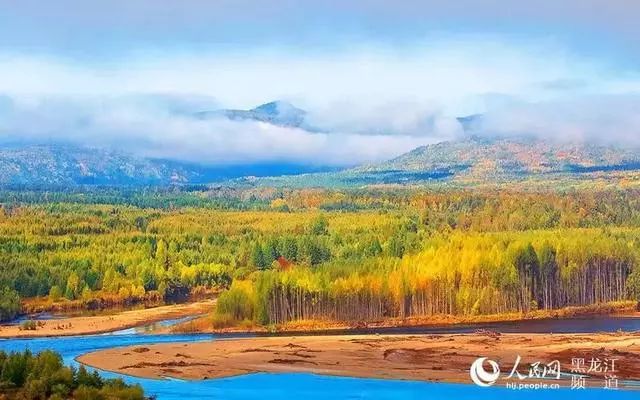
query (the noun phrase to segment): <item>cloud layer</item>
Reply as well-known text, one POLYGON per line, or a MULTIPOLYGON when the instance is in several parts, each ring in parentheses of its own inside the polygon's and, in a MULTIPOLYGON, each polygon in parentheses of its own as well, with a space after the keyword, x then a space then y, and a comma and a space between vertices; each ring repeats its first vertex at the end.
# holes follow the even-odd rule
POLYGON ((0 98, 0 133, 5 143, 68 143, 115 148, 148 157, 163 158, 217 165, 280 161, 319 166, 348 166, 388 159, 432 140, 425 136, 405 135, 375 135, 335 131, 328 133, 311 132, 297 128, 282 127, 255 121, 232 121, 222 117, 204 120, 196 117, 194 113, 216 102, 207 98, 182 98, 146 95, 108 98, 81 101, 54 98, 25 101, 18 101, 6 96, 0 98))
MULTIPOLYGON (((26 36, 0 37, 0 113, 0 141, 63 142, 116 147, 141 155, 217 164, 281 161, 318 165, 345 166, 384 160, 425 144, 458 137, 463 134, 457 117, 478 113, 485 114, 482 135, 532 134, 560 140, 577 139, 598 142, 637 143, 640 76, 631 59, 595 51, 591 55, 573 41, 550 34, 516 30, 507 34, 487 30, 409 29, 421 13, 457 14, 448 4, 435 2, 428 11, 417 2, 402 2, 402 7, 390 10, 385 3, 371 0, 365 17, 349 6, 336 3, 320 12, 312 33, 332 43, 313 42, 302 27, 300 32, 277 30, 287 19, 283 10, 293 9, 301 22, 306 10, 288 1, 278 2, 270 19, 263 21, 261 14, 241 14, 235 2, 198 2, 200 13, 184 7, 174 11, 178 22, 172 23, 161 15, 150 14, 148 25, 139 25, 150 2, 122 2, 103 13, 81 4, 58 25, 47 22, 61 11, 45 9, 31 14, 21 7, 13 9, 13 20, 0 12, 0 29, 23 29, 26 36), (247 109, 272 100, 287 100, 308 111, 307 125, 318 129, 284 128, 258 122, 194 118, 195 112, 226 108, 247 109), (386 40, 362 28, 379 20, 381 30, 395 32, 386 40), (344 9, 348 16, 325 26, 318 21, 335 15, 336 9, 344 9), (86 42, 78 42, 71 33, 86 27, 86 42), (226 23, 225 14, 232 13, 239 26, 235 31, 226 23), (219 18, 220 27, 198 31, 219 18), (281 38, 287 36, 301 39, 295 43, 281 38), (271 32, 260 40, 262 29, 271 32), (130 13, 119 12, 130 6, 130 13), (176 43, 167 38, 175 34, 176 43)), ((594 28, 614 31, 598 15, 579 9, 574 13, 582 25, 592 20, 594 28)), ((489 20, 501 20, 499 2, 488 2, 482 14, 489 20)), ((541 20, 556 21, 554 13, 543 7, 538 10, 541 20)), ((526 6, 516 6, 510 11, 528 21, 526 6)), ((169 2, 160 2, 159 9, 170 12, 169 2)), ((635 28, 629 27, 629 41, 635 38, 635 28)), ((459 18, 473 14, 461 8, 459 18)), ((623 14, 617 4, 611 10, 623 14)))
POLYGON ((515 104, 485 114, 482 119, 482 133, 486 135, 506 136, 519 135, 530 135, 563 142, 584 142, 607 145, 640 146, 640 94, 627 94, 625 95, 610 95, 586 96, 575 99, 531 104, 515 104))

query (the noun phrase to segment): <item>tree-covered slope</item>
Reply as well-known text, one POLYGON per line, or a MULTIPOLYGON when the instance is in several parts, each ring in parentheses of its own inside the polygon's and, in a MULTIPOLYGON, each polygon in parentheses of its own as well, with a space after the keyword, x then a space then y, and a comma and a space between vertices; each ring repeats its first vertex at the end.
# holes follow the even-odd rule
POLYGON ((94 184, 114 185, 121 184, 135 185, 142 184, 160 184, 183 183, 201 180, 203 171, 168 161, 152 160, 133 156, 120 152, 94 148, 68 145, 33 145, 0 148, 0 185, 61 185, 94 184))
POLYGON ((243 176, 261 176, 282 175, 327 170, 326 168, 277 161, 271 162, 248 162, 237 165, 208 165, 170 160, 140 157, 125 152, 101 148, 61 144, 49 145, 13 145, 0 147, 0 186, 37 187, 71 187, 79 185, 144 186, 152 185, 163 186, 179 184, 201 184, 219 182, 243 176))
POLYGON ((363 172, 380 171, 446 171, 458 175, 482 177, 504 177, 553 173, 575 173, 624 169, 640 169, 640 158, 634 149, 611 146, 602 146, 584 143, 562 143, 537 139, 524 138, 497 139, 493 140, 473 137, 464 140, 444 142, 417 148, 390 161, 377 165, 356 169, 363 172))
POLYGON ((383 163, 362 166, 347 170, 332 173, 310 174, 298 177, 288 177, 265 179, 259 183, 266 185, 299 186, 353 186, 391 184, 458 184, 462 185, 495 184, 553 180, 568 184, 590 180, 623 179, 640 170, 640 153, 634 147, 608 146, 577 142, 571 143, 520 137, 514 138, 486 139, 472 136, 459 140, 442 142, 420 147, 383 163))

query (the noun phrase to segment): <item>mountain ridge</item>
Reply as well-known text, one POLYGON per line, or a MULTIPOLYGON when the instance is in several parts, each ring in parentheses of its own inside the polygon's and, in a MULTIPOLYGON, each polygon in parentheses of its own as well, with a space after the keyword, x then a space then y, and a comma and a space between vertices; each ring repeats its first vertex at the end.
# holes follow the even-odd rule
POLYGON ((204 120, 215 118, 226 118, 235 121, 256 121, 284 127, 300 127, 303 125, 307 112, 304 110, 296 107, 287 101, 277 100, 262 104, 249 110, 233 109, 224 109, 209 111, 202 111, 194 114, 196 118, 204 120))
POLYGON ((263 185, 320 186, 358 186, 394 184, 446 184, 477 185, 489 183, 514 183, 533 179, 541 181, 547 179, 570 181, 580 181, 598 174, 598 179, 606 179, 617 174, 640 171, 640 152, 635 148, 628 148, 620 146, 583 143, 565 143, 525 136, 494 138, 467 135, 460 139, 421 146, 385 162, 360 166, 337 172, 306 175, 302 178, 290 177, 263 180, 263 185))
POLYGON ((505 174, 514 173, 522 174, 570 172, 573 167, 592 168, 635 163, 640 161, 636 149, 610 145, 599 145, 577 142, 565 143, 531 137, 487 138, 471 135, 461 140, 441 142, 419 147, 388 161, 375 166, 373 170, 425 170, 468 167, 481 168, 483 164, 494 163, 494 165, 483 165, 486 169, 505 174))
POLYGON ((277 162, 257 162, 238 165, 207 165, 173 160, 141 157, 118 150, 69 144, 53 143, 49 144, 31 144, 25 145, 13 144, 0 147, 0 186, 8 186, 15 185, 31 187, 42 186, 68 186, 85 185, 128 186, 200 184, 219 182, 243 176, 265 176, 324 171, 331 170, 291 163, 277 162))
POLYGON ((52 185, 168 185, 252 182, 262 185, 275 184, 290 184, 294 186, 356 186, 382 184, 427 184, 437 182, 501 182, 563 175, 568 178, 584 177, 596 173, 608 175, 622 172, 640 171, 640 153, 636 149, 580 143, 561 143, 532 138, 486 138, 471 135, 461 139, 421 146, 385 162, 336 171, 319 170, 315 167, 278 162, 212 166, 178 161, 139 157, 116 150, 65 144, 6 145, 0 148, 0 185, 24 185, 29 186, 52 185))

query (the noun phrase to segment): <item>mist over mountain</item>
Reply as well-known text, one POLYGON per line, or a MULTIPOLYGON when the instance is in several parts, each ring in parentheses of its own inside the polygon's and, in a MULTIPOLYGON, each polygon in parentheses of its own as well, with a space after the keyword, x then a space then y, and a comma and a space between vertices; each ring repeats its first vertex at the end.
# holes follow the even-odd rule
POLYGON ((296 107, 290 103, 285 101, 275 101, 266 103, 249 110, 225 109, 209 111, 202 111, 195 114, 196 117, 205 120, 215 118, 225 118, 236 121, 242 121, 247 120, 263 122, 278 126, 287 127, 301 127, 305 121, 306 111, 296 107))
MULTIPOLYGON (((91 125, 93 116, 78 113, 76 123, 67 122, 73 129, 47 135, 6 135, 0 139, 0 185, 47 186, 58 186, 87 184, 106 185, 162 185, 218 182, 233 178, 249 176, 262 177, 328 171, 337 169, 330 163, 321 164, 287 159, 270 158, 258 159, 248 156, 243 160, 235 160, 203 158, 194 152, 181 157, 172 157, 173 152, 164 157, 164 153, 154 154, 153 143, 148 143, 149 154, 141 154, 137 149, 145 144, 133 136, 124 134, 119 147, 109 141, 93 140, 89 137, 83 138, 83 133, 76 125, 91 125)), ((214 104, 209 98, 179 98, 168 96, 144 96, 134 100, 135 105, 157 114, 160 121, 168 113, 188 121, 212 121, 218 127, 237 122, 241 124, 261 123, 265 125, 265 129, 296 128, 303 124, 306 112, 284 101, 270 102, 249 110, 216 109, 212 111, 194 112, 192 108, 214 104)), ((11 99, 4 96, 3 110, 12 109, 11 99)), ((224 152, 224 149, 204 148, 203 152, 224 152)), ((188 136, 175 145, 190 145, 188 136)), ((131 106, 131 99, 124 99, 122 107, 131 106)), ((58 128, 57 120, 51 120, 51 130, 58 128)), ((42 117, 52 112, 48 110, 38 116, 42 117)), ((105 114, 112 112, 106 108, 105 114)))
MULTIPOLYGON (((429 131, 439 123, 431 113, 407 110, 409 117, 390 127, 381 122, 375 132, 349 135, 331 129, 331 121, 324 124, 317 116, 286 101, 272 101, 247 110, 216 108, 206 111, 197 111, 202 107, 211 107, 216 103, 208 98, 182 98, 148 96, 134 102, 135 108, 144 103, 145 119, 140 121, 135 113, 124 123, 115 124, 119 146, 110 141, 88 140, 82 128, 95 129, 100 117, 114 120, 114 111, 105 106, 102 116, 79 113, 75 121, 60 126, 50 110, 39 115, 48 115, 53 133, 46 135, 5 136, 0 142, 0 185, 163 185, 219 182, 237 178, 308 174, 315 179, 299 178, 307 186, 342 184, 350 185, 447 181, 505 181, 559 174, 575 176, 590 173, 608 173, 640 169, 640 158, 633 142, 602 143, 582 137, 551 138, 546 132, 555 128, 497 129, 495 114, 476 114, 452 119, 454 137, 423 146, 427 136, 409 134, 400 148, 393 150, 393 144, 399 143, 392 126, 429 131), (350 152, 356 146, 365 155, 367 145, 373 143, 375 148, 383 148, 386 140, 389 144, 386 160, 374 155, 360 159, 350 152), (158 130, 157 138, 131 130, 137 125, 143 132, 150 126, 158 130), (301 157, 295 156, 299 140, 317 142, 307 142, 301 157), (318 153, 329 150, 335 159, 328 157, 318 159, 318 153), (176 120, 180 125, 172 138, 176 120), (59 135, 55 129, 69 128, 59 135), (305 151, 311 151, 312 156, 305 157, 305 151), (216 135, 208 138, 212 128, 216 135), (158 120, 147 119, 156 115, 158 120)), ((4 110, 13 106, 5 100, 4 110)), ((395 108, 381 110, 396 114, 395 108)), ((298 178, 282 178, 291 183, 298 178)), ((132 105, 124 101, 123 108, 132 105)))
MULTIPOLYGON (((330 129, 316 124, 309 112, 284 101, 273 101, 248 109, 223 108, 211 97, 190 95, 147 95, 134 94, 126 96, 74 98, 46 97, 42 98, 0 97, 0 139, 0 143, 47 144, 69 143, 80 146, 116 149, 142 158, 168 159, 188 163, 221 166, 256 164, 284 164, 306 166, 305 170, 317 170, 350 167, 364 163, 383 161, 431 141, 428 132, 421 136, 393 132, 383 135, 376 135, 357 130, 330 129)), ((330 116, 321 120, 330 121, 330 116)))

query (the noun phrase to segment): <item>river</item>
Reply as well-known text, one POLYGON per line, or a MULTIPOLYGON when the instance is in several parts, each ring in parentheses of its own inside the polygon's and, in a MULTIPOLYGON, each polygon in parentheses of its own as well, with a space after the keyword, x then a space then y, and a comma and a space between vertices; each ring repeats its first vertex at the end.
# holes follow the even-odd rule
MULTIPOLYGON (((502 400, 540 397, 546 399, 639 399, 639 391, 609 391, 600 389, 578 390, 563 389, 539 391, 520 391, 499 387, 483 388, 472 385, 324 376, 300 373, 288 373, 284 374, 262 373, 230 378, 196 381, 142 379, 104 372, 109 377, 122 376, 128 383, 140 383, 148 395, 156 395, 158 400, 211 399, 289 399, 320 400, 391 399, 395 400, 422 399, 498 399, 502 400)), ((60 353, 68 365, 77 365, 75 358, 85 353, 113 347, 171 342, 187 342, 230 339, 230 337, 205 334, 179 335, 147 333, 153 330, 153 325, 142 329, 132 329, 106 334, 75 337, 21 339, 0 339, 0 349, 7 351, 17 351, 27 349, 37 352, 46 349, 54 350, 60 353)), ((412 328, 394 328, 382 329, 380 333, 448 333, 467 332, 481 328, 507 332, 546 333, 616 331, 640 331, 640 318, 599 317, 594 318, 566 319, 483 324, 447 327, 412 328)), ((177 322, 170 320, 160 323, 164 326, 177 322)))

